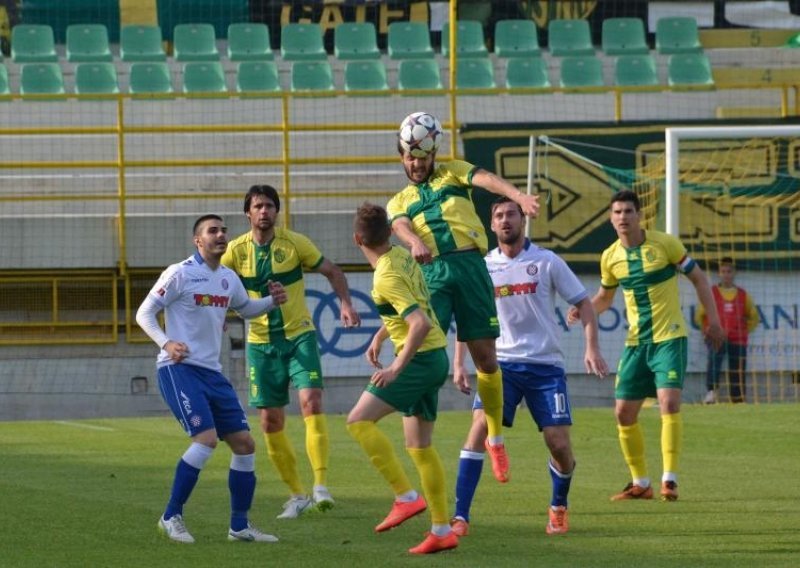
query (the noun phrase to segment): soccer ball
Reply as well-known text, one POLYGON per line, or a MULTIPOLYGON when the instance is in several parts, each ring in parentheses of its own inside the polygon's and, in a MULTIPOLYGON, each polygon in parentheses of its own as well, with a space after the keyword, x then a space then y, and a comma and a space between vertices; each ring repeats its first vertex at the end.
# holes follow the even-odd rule
POLYGON ((403 150, 416 158, 423 158, 438 150, 443 136, 442 127, 438 119, 432 115, 424 112, 416 112, 407 116, 401 124, 399 132, 399 142, 403 150))

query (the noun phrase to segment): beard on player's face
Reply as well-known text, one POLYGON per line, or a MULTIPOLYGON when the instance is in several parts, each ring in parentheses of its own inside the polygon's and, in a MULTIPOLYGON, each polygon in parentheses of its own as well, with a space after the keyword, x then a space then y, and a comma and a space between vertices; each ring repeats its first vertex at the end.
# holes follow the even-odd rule
POLYGON ((510 225, 502 225, 496 234, 499 243, 509 245, 518 242, 522 234, 522 229, 519 227, 514 227, 510 225))
POLYGON ((403 164, 405 172, 409 180, 415 183, 421 183, 428 179, 433 171, 434 165, 435 155, 431 154, 423 158, 413 158, 407 154, 404 157, 403 164))

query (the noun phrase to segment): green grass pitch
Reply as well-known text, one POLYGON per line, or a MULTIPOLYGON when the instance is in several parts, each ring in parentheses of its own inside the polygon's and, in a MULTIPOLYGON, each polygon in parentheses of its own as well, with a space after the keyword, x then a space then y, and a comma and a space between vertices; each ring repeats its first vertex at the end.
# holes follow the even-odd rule
MULTIPOLYGON (((430 521, 426 513, 387 533, 376 535, 372 529, 388 511, 393 496, 344 429, 343 416, 330 416, 331 454, 329 486, 338 503, 334 510, 287 521, 275 520, 287 495, 266 457, 262 437, 256 434, 258 487, 251 518, 257 526, 280 537, 279 544, 227 543, 228 511, 227 473, 230 451, 221 444, 207 466, 185 510, 186 523, 198 542, 193 545, 177 545, 157 533, 156 522, 167 498, 176 461, 187 446, 187 439, 172 418, 121 419, 68 422, 0 422, 0 566, 70 567, 241 566, 483 566, 492 567, 521 566, 797 566, 800 560, 800 420, 797 404, 775 405, 684 406, 685 435, 678 502, 610 502, 608 498, 628 481, 610 409, 577 409, 572 434, 578 464, 570 497, 571 529, 568 535, 547 537, 544 530, 550 487, 544 444, 525 411, 517 415, 517 425, 506 433, 513 477, 508 485, 497 484, 487 466, 474 503, 471 532, 456 551, 425 558, 410 557, 405 550, 421 541, 430 521)), ((454 486, 458 452, 469 423, 467 412, 442 412, 434 438, 447 470, 450 495, 454 486)), ((660 478, 658 410, 642 409, 651 477, 660 478)), ((311 480, 304 452, 302 422, 294 416, 287 422, 306 484, 311 480)), ((399 417, 388 417, 381 425, 394 441, 413 481, 417 476, 401 445, 399 417)))

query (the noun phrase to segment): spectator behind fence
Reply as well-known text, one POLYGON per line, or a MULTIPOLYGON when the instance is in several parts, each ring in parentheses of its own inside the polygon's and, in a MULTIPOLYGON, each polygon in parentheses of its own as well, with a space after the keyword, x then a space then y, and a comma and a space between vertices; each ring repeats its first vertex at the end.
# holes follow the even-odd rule
MULTIPOLYGON (((714 404, 717 400, 717 389, 724 359, 727 355, 729 393, 731 402, 735 403, 744 402, 746 393, 745 377, 748 337, 758 324, 759 316, 750 294, 742 288, 734 284, 736 269, 732 257, 723 257, 719 263, 718 272, 720 282, 712 287, 712 292, 722 326, 725 332, 725 341, 717 351, 707 342, 708 354, 706 381, 707 392, 703 402, 707 404, 714 404)), ((695 317, 695 323, 705 332, 708 326, 705 309, 699 304, 695 317)))

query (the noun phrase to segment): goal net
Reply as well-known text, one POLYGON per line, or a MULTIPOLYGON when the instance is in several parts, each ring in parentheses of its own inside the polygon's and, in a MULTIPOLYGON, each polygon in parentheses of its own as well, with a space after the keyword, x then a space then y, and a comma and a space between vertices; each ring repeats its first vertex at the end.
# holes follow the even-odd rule
MULTIPOLYGON (((750 293, 758 313, 758 325, 749 337, 745 375, 747 399, 754 402, 795 401, 799 400, 800 338, 798 315, 797 274, 800 267, 800 181, 798 173, 800 166, 799 126, 720 127, 667 128, 665 142, 637 149, 635 168, 616 168, 588 159, 580 145, 540 136, 537 146, 536 177, 547 178, 548 163, 553 153, 588 162, 605 173, 609 192, 625 187, 634 189, 642 200, 643 226, 666 231, 679 237, 714 285, 719 282, 720 260, 730 257, 735 265, 735 284, 750 293)), ((693 287, 685 280, 680 284, 684 314, 690 325, 689 371, 696 399, 705 389, 708 355, 696 318, 698 302, 693 287)), ((730 382, 738 380, 724 359, 718 392, 719 401, 729 401, 730 382)), ((614 360, 620 344, 605 339, 605 352, 614 360)), ((609 152, 630 150, 607 148, 609 152)))

